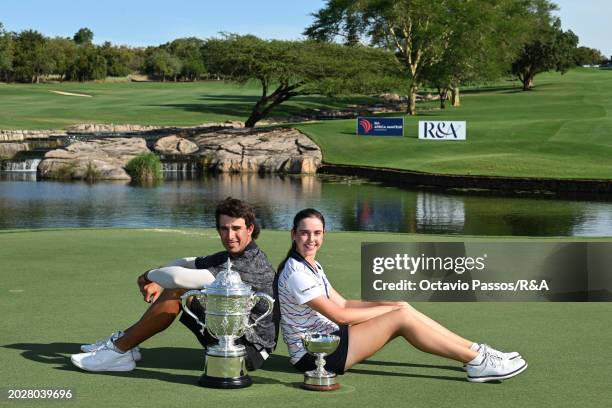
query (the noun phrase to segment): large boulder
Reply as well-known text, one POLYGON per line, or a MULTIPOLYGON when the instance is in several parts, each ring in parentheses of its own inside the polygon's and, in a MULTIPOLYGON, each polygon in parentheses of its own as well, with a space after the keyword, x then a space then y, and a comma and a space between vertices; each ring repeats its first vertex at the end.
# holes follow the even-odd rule
POLYGON ((154 147, 155 151, 160 154, 173 155, 177 155, 190 154, 194 153, 198 151, 198 146, 194 143, 184 138, 174 135, 170 135, 172 136, 163 137, 157 140, 154 147))
POLYGON ((89 178, 111 180, 131 180, 124 168, 132 158, 149 151, 143 138, 105 138, 83 142, 76 142, 63 149, 57 149, 47 152, 43 161, 39 164, 38 171, 41 176, 47 178, 60 178, 85 179, 89 178))
POLYGON ((306 136, 294 129, 267 129, 254 131, 245 129, 236 129, 204 134, 194 137, 195 143, 199 146, 202 162, 207 170, 233 173, 244 172, 253 172, 268 173, 277 172, 314 174, 321 164, 322 156, 319 147, 306 136))
POLYGON ((18 153, 25 151, 29 151, 31 149, 27 143, 0 143, 0 159, 5 159, 9 160, 14 158, 18 153))

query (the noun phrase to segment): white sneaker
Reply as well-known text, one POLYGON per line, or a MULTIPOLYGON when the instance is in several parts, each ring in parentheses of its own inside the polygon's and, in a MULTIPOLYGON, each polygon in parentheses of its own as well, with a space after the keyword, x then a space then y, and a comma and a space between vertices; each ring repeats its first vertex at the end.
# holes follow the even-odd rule
MULTIPOLYGON (((80 346, 81 351, 88 353, 96 350, 101 348, 105 345, 108 340, 116 340, 124 335, 123 331, 119 331, 112 333, 109 337, 99 340, 94 343, 90 344, 85 344, 80 346)), ((142 357, 139 347, 135 347, 130 350, 132 354, 135 362, 140 361, 142 357)))
POLYGON ((120 353, 115 350, 111 340, 110 340, 99 348, 93 351, 85 353, 75 354, 71 356, 71 362, 76 366, 87 371, 130 371, 137 367, 131 352, 120 353))
MULTIPOLYGON (((488 352, 494 355, 504 359, 510 360, 523 357, 517 352, 503 352, 493 348, 487 344, 481 343, 483 344, 477 343, 479 347, 476 351, 485 353, 488 352)), ((462 367, 463 371, 467 371, 467 365, 464 363, 462 367)))
POLYGON ((512 359, 504 359, 490 353, 485 353, 482 363, 480 365, 466 364, 467 380, 471 382, 483 382, 508 379, 519 374, 526 369, 528 365, 526 361, 519 357, 512 359))

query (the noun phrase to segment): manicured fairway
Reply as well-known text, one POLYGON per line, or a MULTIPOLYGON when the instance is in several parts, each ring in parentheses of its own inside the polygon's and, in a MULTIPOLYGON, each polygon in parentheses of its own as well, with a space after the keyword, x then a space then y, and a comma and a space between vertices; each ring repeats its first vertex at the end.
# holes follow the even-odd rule
MULTIPOLYGON (((203 353, 192 336, 179 323, 142 345, 143 360, 133 372, 99 374, 80 372, 70 364, 68 356, 78 351, 79 344, 102 337, 135 321, 145 309, 135 284, 135 277, 144 270, 181 256, 205 254, 221 249, 214 230, 152 230, 49 230, 0 232, 0 307, 3 312, 0 354, 3 394, 6 388, 71 388, 76 398, 72 403, 52 403, 48 406, 93 407, 222 407, 226 406, 291 407, 528 407, 607 407, 612 399, 609 357, 612 353, 611 303, 419 303, 414 305, 469 339, 488 341, 499 347, 519 350, 531 365, 524 374, 500 384, 473 384, 466 381, 457 363, 425 354, 397 339, 369 360, 358 365, 341 378, 341 391, 324 394, 303 391, 297 387, 302 377, 290 367, 285 346, 282 342, 264 369, 252 373, 255 385, 247 389, 224 391, 198 388, 194 384, 203 368, 203 353)), ((428 236, 349 232, 328 234, 320 259, 336 288, 348 297, 359 297, 359 277, 360 241, 450 240, 443 236, 428 236)), ((259 241, 275 265, 285 253, 289 240, 287 231, 264 231, 259 241)), ((33 401, 20 403, 14 406, 41 406, 47 403, 33 401)))
MULTIPOLYGON (((22 84, 0 84, 0 129, 59 129, 71 124, 82 123, 101 123, 191 126, 209 122, 216 122, 228 120, 246 120, 260 95, 260 89, 254 82, 244 86, 220 81, 206 81, 191 83, 138 83, 128 82, 41 84, 36 85, 22 84), (92 95, 88 98, 57 94, 59 92, 92 95)), ((273 112, 274 117, 285 117, 310 108, 342 108, 348 103, 362 102, 365 98, 337 99, 333 100, 318 96, 309 96, 286 102, 273 112)))
MULTIPOLYGON (((324 151, 324 162, 401 169, 432 173, 522 177, 612 179, 612 71, 578 69, 565 74, 544 74, 537 77, 537 87, 527 93, 515 88, 502 88, 464 94, 461 108, 432 111, 416 117, 405 116, 405 138, 356 136, 355 120, 349 120, 306 124, 299 127, 316 141, 324 151), (467 121, 467 142, 418 141, 418 120, 450 120, 467 121)), ((436 108, 437 102, 428 105, 436 108)))

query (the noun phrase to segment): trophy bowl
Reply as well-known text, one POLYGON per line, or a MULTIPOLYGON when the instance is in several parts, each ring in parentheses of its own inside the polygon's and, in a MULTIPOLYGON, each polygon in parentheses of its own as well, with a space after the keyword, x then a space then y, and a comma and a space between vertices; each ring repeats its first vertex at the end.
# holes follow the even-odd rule
MULTIPOLYGON (((210 334, 222 342, 229 337, 235 339, 241 337, 245 332, 249 325, 249 312, 254 305, 253 299, 242 295, 234 295, 232 296, 209 296, 205 304, 208 311, 205 317, 206 326, 210 334)), ((231 343, 226 346, 231 348, 235 345, 231 343)), ((222 343, 221 347, 225 346, 222 343)))
POLYGON ((336 335, 312 333, 305 335, 302 339, 303 344, 307 351, 316 357, 315 363, 317 367, 315 370, 307 371, 304 375, 304 380, 302 387, 309 390, 322 391, 329 391, 338 389, 341 385, 336 381, 337 374, 328 371, 324 368, 325 364, 325 356, 332 354, 337 348, 340 342, 340 337, 336 335))
POLYGON ((308 334, 303 337, 303 342, 304 346, 310 353, 315 355, 320 353, 324 355, 328 355, 333 353, 337 348, 339 344, 340 340, 339 336, 333 335, 320 334, 314 333, 316 334, 308 334))

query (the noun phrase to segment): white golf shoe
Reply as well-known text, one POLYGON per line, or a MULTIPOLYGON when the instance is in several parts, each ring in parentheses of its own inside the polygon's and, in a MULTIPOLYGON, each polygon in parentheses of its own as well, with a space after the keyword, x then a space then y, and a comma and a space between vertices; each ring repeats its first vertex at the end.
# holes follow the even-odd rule
MULTIPOLYGON (((487 344, 481 343, 477 343, 479 347, 475 351, 484 353, 488 352, 493 355, 499 357, 503 359, 511 360, 517 358, 521 358, 521 355, 517 352, 503 352, 493 348, 487 344)), ((461 367, 465 372, 467 369, 467 365, 465 364, 461 367)))
MULTIPOLYGON (((116 340, 125 334, 121 330, 116 332, 112 333, 109 337, 101 339, 91 344, 85 344, 80 346, 81 351, 86 353, 94 351, 101 348, 105 345, 108 340, 116 340)), ((135 347, 130 350, 135 362, 141 361, 142 357, 139 347, 135 347)))
POLYGON ((489 352, 484 352, 482 363, 478 365, 470 364, 466 364, 467 380, 471 382, 483 382, 508 379, 521 373, 527 368, 528 364, 520 357, 509 359, 502 358, 489 352))
POLYGON ((76 366, 87 371, 132 371, 136 366, 133 355, 130 351, 123 353, 116 352, 111 340, 109 340, 104 345, 94 351, 71 355, 71 362, 76 366))

